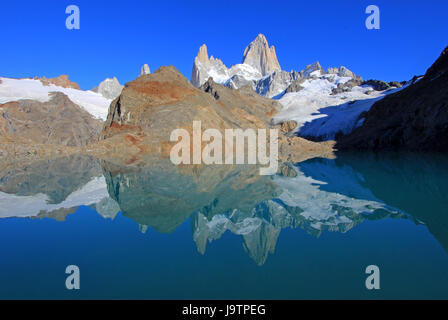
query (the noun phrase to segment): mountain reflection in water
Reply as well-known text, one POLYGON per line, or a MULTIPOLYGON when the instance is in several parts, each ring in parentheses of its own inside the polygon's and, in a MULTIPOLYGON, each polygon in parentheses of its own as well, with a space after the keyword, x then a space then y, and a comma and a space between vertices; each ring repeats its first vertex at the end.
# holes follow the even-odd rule
POLYGON ((295 165, 284 165, 280 174, 273 176, 259 176, 257 167, 249 166, 173 166, 169 160, 158 160, 143 168, 126 168, 88 157, 79 156, 35 163, 23 168, 15 168, 2 171, 0 181, 0 218, 19 217, 51 218, 63 221, 68 214, 74 213, 79 205, 89 206, 105 218, 114 218, 120 210, 123 215, 139 224, 140 231, 146 232, 149 227, 163 233, 171 233, 189 218, 193 239, 201 255, 206 253, 207 244, 219 239, 227 231, 241 236, 243 249, 261 267, 275 250, 278 238, 283 228, 299 228, 316 237, 327 231, 344 233, 366 220, 375 220, 389 218, 413 220, 416 224, 424 224, 444 248, 448 251, 448 158, 438 155, 390 154, 385 155, 365 154, 340 154, 337 159, 314 159, 295 165))

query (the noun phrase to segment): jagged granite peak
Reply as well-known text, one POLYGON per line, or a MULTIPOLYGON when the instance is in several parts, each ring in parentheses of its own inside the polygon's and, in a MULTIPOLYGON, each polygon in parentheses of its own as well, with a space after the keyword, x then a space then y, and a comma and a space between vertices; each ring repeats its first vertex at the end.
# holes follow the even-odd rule
POLYGON ((112 99, 112 100, 118 97, 125 86, 121 85, 116 77, 112 77, 114 78, 107 78, 98 85, 98 87, 93 88, 92 91, 96 92, 108 99, 112 99))
POLYGON ((200 62, 205 63, 209 61, 208 52, 206 44, 203 44, 199 49, 197 56, 197 58, 200 62))
POLYGON ((263 34, 259 34, 254 41, 251 42, 246 48, 243 55, 243 59, 242 63, 247 64, 251 66, 260 71, 263 76, 268 75, 277 70, 281 70, 281 68, 276 55, 275 47, 273 46, 269 47, 269 45, 266 38, 263 34))
POLYGON ((232 89, 238 89, 244 87, 252 88, 256 93, 269 98, 279 98, 286 93, 300 91, 302 87, 299 82, 290 87, 297 80, 303 79, 327 81, 329 86, 340 86, 339 91, 343 92, 352 90, 352 85, 356 84, 358 80, 362 81, 362 78, 356 75, 344 66, 337 68, 329 68, 327 74, 318 61, 312 64, 307 65, 305 69, 299 72, 291 70, 291 72, 281 70, 274 47, 270 47, 264 35, 259 34, 256 39, 247 46, 244 52, 243 63, 234 65, 229 68, 226 67, 222 61, 209 55, 207 46, 204 44, 200 47, 194 61, 191 81, 195 87, 200 88, 209 78, 213 78, 214 82, 224 85, 232 89), (351 78, 357 80, 342 88, 343 85, 338 83, 349 81, 345 78, 351 78))
POLYGON ((148 64, 145 64, 141 67, 140 76, 146 75, 151 73, 148 64))
POLYGON ((199 49, 198 53, 194 61, 191 81, 194 86, 198 88, 207 81, 209 77, 213 77, 217 82, 223 82, 231 76, 228 69, 220 59, 214 58, 212 55, 209 59, 207 47, 204 43, 199 49))

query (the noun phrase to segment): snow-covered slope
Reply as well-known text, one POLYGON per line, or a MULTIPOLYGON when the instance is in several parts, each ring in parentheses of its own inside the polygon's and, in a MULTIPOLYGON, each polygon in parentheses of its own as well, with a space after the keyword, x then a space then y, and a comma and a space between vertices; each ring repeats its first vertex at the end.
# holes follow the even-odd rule
POLYGON ((362 113, 369 110, 374 103, 382 98, 386 95, 402 89, 400 88, 387 91, 375 91, 371 86, 355 86, 348 91, 335 94, 333 90, 337 88, 339 84, 343 84, 353 78, 347 77, 342 77, 332 74, 325 74, 320 77, 307 79, 300 85, 304 88, 297 92, 286 93, 279 101, 283 105, 283 109, 274 117, 273 122, 278 123, 289 120, 294 120, 298 124, 295 130, 301 136, 318 138, 323 140, 334 139, 336 134, 339 132, 346 134, 350 132, 357 126, 363 123, 358 119, 362 113))
POLYGON ((69 88, 65 88, 53 85, 44 86, 40 80, 28 79, 20 79, 0 78, 0 104, 23 99, 27 99, 36 100, 42 102, 46 102, 50 100, 49 93, 54 91, 63 93, 67 95, 71 101, 78 105, 95 117, 105 120, 107 116, 109 106, 112 100, 107 99, 100 94, 90 91, 85 91, 69 88))

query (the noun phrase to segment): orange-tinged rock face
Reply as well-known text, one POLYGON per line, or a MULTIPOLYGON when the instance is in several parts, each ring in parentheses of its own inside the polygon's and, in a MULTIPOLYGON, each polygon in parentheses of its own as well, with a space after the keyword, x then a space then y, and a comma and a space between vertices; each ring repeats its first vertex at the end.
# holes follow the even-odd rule
POLYGON ((51 84, 62 87, 67 88, 71 88, 80 90, 80 89, 79 85, 75 82, 70 81, 68 75, 60 75, 60 76, 53 78, 47 78, 45 77, 39 78, 43 85, 48 86, 51 84))
POLYGON ((183 85, 173 82, 152 81, 148 80, 149 81, 137 81, 130 83, 129 89, 141 94, 150 96, 152 104, 156 105, 165 104, 169 104, 177 102, 189 96, 193 95, 197 93, 197 91, 191 88, 186 87, 183 85))

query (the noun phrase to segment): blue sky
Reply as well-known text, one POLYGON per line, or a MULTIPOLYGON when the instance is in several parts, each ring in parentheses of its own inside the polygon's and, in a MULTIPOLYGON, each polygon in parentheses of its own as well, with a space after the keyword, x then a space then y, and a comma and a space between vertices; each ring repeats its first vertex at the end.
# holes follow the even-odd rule
POLYGON ((147 62, 152 71, 163 65, 173 65, 190 79, 193 60, 201 44, 206 43, 210 53, 221 59, 228 66, 241 62, 244 49, 259 33, 264 33, 271 45, 275 45, 279 62, 284 70, 301 70, 308 64, 318 60, 324 68, 343 65, 367 79, 406 80, 417 74, 423 74, 448 44, 448 0, 427 0, 423 1, 407 0, 348 0, 236 1, 232 0, 220 1, 89 1, 79 0, 59 1, 0 1, 0 76, 13 77, 45 76, 52 77, 66 73, 84 89, 90 89, 105 78, 116 76, 122 84, 137 78, 141 65, 147 62), (370 4, 376 4, 381 9, 381 30, 367 30, 365 26, 365 9, 370 4), (68 30, 65 26, 65 8, 71 4, 78 5, 81 13, 81 30, 68 30))

